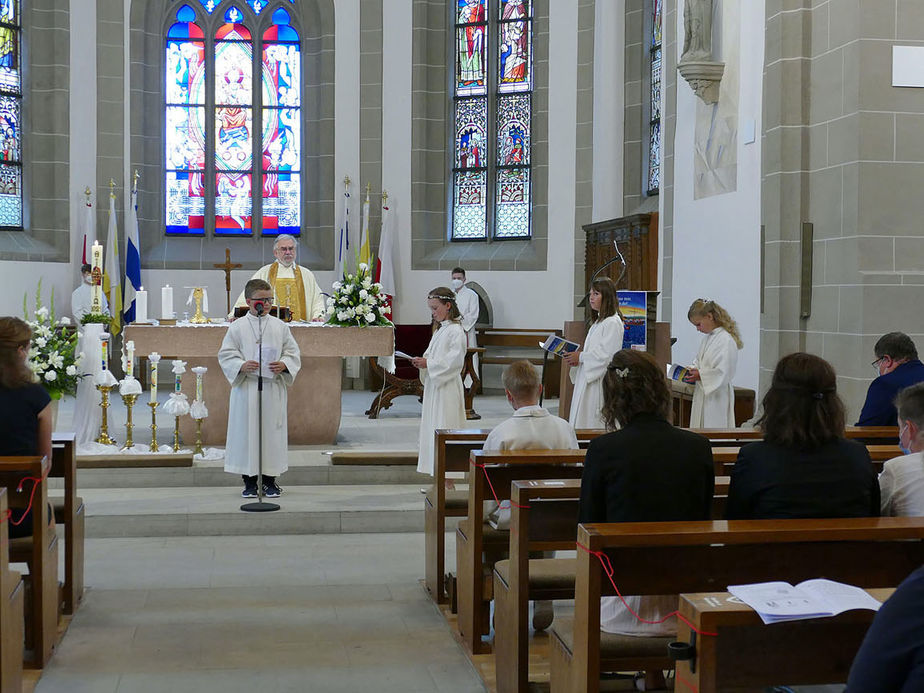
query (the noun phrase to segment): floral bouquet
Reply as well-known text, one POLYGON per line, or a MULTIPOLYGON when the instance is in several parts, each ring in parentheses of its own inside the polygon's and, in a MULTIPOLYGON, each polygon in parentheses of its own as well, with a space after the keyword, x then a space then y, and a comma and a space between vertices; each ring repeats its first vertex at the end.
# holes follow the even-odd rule
POLYGON ((84 355, 76 352, 78 336, 77 331, 70 326, 70 319, 65 316, 56 321, 54 307, 54 292, 52 291, 49 308, 41 304, 41 280, 36 293, 34 316, 30 319, 26 306, 26 297, 24 296, 23 315, 32 330, 32 340, 27 364, 53 400, 76 393, 78 381, 85 374, 79 373, 80 362, 84 355))
POLYGON ((387 295, 382 292, 382 284, 372 282, 367 264, 361 262, 355 275, 345 272, 341 281, 334 282, 332 286, 333 294, 327 298, 326 324, 338 326, 390 326, 394 324, 385 316, 391 313, 387 295))

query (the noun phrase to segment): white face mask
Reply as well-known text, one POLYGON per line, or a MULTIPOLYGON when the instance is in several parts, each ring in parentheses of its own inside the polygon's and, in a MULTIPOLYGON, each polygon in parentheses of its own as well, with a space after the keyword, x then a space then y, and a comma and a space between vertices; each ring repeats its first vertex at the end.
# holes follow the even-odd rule
POLYGON ((463 285, 463 280, 457 279, 452 279, 451 282, 451 287, 454 291, 458 291, 463 285))
POLYGON ((83 282, 88 285, 92 285, 92 275, 87 274, 89 275, 83 275, 83 282))

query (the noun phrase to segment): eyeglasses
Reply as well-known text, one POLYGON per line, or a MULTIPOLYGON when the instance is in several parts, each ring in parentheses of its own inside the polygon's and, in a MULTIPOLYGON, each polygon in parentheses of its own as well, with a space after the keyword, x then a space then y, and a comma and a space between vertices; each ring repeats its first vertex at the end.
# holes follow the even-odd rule
POLYGON ((872 367, 878 371, 879 368, 881 363, 887 358, 889 358, 888 356, 884 356, 877 359, 873 362, 871 364, 872 367))

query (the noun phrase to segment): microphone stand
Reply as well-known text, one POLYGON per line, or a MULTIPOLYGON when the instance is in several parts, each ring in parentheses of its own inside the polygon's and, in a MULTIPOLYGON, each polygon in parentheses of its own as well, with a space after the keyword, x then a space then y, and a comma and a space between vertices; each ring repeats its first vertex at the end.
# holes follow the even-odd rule
MULTIPOLYGON (((615 282, 618 285, 625 275, 628 269, 628 265, 624 257, 618 247, 618 242, 614 240, 613 243, 615 249, 616 255, 596 270, 592 276, 590 281, 591 285, 595 279, 599 276, 602 271, 617 261, 621 262, 622 266, 622 270, 615 282)), ((577 306, 581 308, 586 307, 589 296, 589 289, 577 306)))
MULTIPOLYGON (((263 326, 261 321, 258 339, 258 395, 258 463, 257 488, 258 501, 242 504, 239 509, 248 512, 270 512, 280 510, 280 505, 265 501, 263 495, 263 377, 262 373, 263 367, 263 355, 262 351, 263 333, 263 326)), ((258 318, 262 320, 264 308, 261 302, 256 309, 258 318)))

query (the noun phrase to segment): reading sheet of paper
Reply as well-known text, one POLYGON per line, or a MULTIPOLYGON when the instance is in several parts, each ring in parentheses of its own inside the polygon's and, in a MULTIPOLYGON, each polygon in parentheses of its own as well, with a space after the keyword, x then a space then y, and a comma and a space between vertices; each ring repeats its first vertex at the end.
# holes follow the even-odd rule
MULTIPOLYGON (((276 375, 269 369, 269 364, 279 360, 279 348, 263 344, 262 353, 262 362, 260 363, 261 371, 261 375, 265 378, 272 378, 276 375)), ((254 355, 253 360, 260 362, 259 353, 259 348, 256 348, 254 355)))

